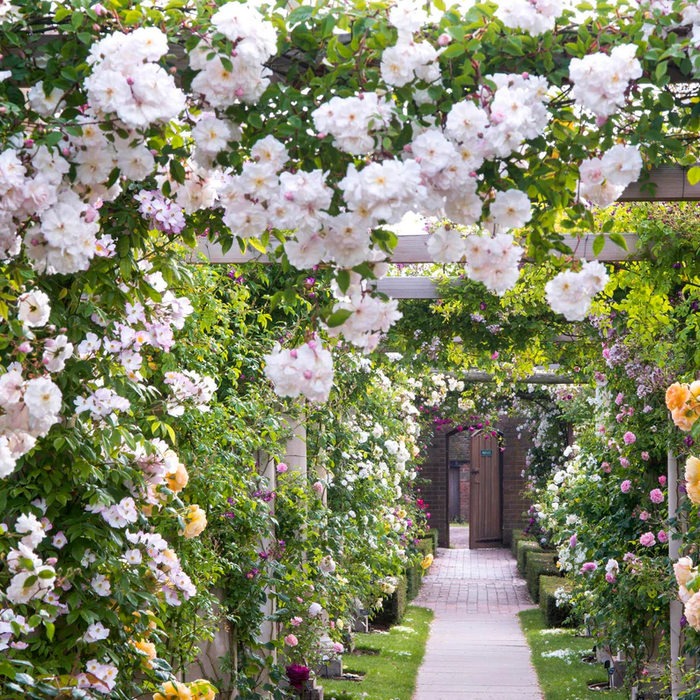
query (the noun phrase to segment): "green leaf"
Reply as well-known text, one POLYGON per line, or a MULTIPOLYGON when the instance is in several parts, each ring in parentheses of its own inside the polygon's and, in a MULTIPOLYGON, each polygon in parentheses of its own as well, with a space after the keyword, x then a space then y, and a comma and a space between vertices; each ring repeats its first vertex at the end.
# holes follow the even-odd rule
POLYGON ((613 233, 609 235, 609 239, 617 245, 622 248, 627 252, 628 250, 627 244, 625 238, 621 234, 617 233, 613 233))
POLYGON ((694 186, 700 182, 700 167, 694 166, 689 169, 687 173, 687 178, 689 183, 694 186))
POLYGON ((184 184, 186 175, 185 170, 183 166, 180 162, 175 159, 172 159, 169 166, 170 172, 174 180, 180 184, 184 184))
POLYGON ((339 309, 332 314, 327 320, 326 323, 329 328, 334 328, 343 324, 352 314, 351 310, 345 309, 339 309))
POLYGON ((339 272, 336 277, 337 282, 342 292, 345 293, 350 285, 350 275, 349 271, 344 269, 339 272))

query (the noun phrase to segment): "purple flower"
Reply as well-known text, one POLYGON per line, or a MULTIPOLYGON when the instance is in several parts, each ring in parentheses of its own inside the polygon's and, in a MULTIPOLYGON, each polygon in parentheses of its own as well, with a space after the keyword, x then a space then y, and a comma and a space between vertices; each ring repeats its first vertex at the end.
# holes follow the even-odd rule
POLYGON ((574 548, 576 546, 577 542, 577 535, 575 534, 570 537, 569 544, 570 548, 574 548))
POLYGON ((310 678, 310 671, 308 667, 298 664, 293 664, 285 667, 286 674, 291 686, 297 689, 302 689, 304 683, 310 678))

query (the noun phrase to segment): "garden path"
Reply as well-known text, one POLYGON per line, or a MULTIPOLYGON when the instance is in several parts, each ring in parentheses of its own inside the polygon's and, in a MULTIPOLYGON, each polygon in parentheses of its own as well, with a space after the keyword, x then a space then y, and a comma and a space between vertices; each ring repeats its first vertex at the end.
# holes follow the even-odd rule
POLYGON ((435 612, 424 660, 419 672, 414 700, 543 700, 535 671, 531 664, 530 652, 517 617, 518 612, 532 606, 524 580, 518 576, 515 560, 508 549, 468 549, 468 527, 452 527, 450 537, 454 548, 439 550, 415 604, 430 608, 435 612))

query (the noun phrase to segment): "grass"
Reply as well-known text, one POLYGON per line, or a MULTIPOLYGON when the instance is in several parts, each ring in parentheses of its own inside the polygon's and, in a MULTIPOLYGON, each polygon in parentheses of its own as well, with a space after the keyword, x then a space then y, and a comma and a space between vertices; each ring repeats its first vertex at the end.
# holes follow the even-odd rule
POLYGON ((430 625, 433 615, 432 611, 417 606, 409 606, 401 624, 393 627, 387 632, 377 632, 356 635, 356 651, 371 653, 343 655, 344 671, 366 674, 361 682, 319 679, 319 685, 323 686, 325 700, 411 700, 415 688, 418 669, 423 658, 430 625))
POLYGON ((546 629, 540 609, 530 609, 519 613, 521 624, 532 653, 532 659, 546 700, 620 700, 627 697, 625 690, 605 691, 592 691, 587 688, 588 683, 605 681, 608 673, 601 664, 588 664, 581 661, 581 656, 591 653, 592 645, 592 638, 576 637, 576 630, 558 628, 546 629), (552 652, 562 656, 551 656, 552 652))

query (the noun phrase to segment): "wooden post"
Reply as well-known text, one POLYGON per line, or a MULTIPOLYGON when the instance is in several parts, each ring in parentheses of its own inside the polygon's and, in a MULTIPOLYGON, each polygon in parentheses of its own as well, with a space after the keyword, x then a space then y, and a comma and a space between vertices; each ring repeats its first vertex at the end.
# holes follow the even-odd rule
MULTIPOLYGON (((671 658, 671 680, 672 700, 678 700, 680 694, 684 689, 682 681, 683 670, 680 664, 683 632, 680 624, 683 611, 683 603, 676 598, 671 600, 670 607, 670 636, 671 658)), ((667 456, 668 511, 669 519, 675 517, 678 504, 678 464, 673 452, 669 450, 667 456)), ((680 540, 678 530, 669 526, 669 556, 672 562, 679 560, 680 540)))

